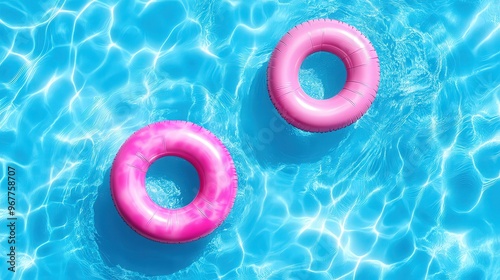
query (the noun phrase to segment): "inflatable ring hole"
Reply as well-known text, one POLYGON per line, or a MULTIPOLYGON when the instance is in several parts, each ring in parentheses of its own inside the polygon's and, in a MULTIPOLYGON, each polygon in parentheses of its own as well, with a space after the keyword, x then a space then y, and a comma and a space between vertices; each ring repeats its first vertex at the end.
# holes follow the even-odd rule
POLYGON ((152 163, 146 174, 146 190, 151 199, 160 206, 165 208, 172 209, 182 208, 192 202, 196 196, 199 190, 200 182, 198 173, 194 166, 188 161, 182 158, 174 156, 167 156, 158 159, 152 163))
POLYGON ((299 72, 299 82, 303 90, 311 97, 320 100, 332 98, 340 92, 346 83, 347 77, 347 71, 345 65, 339 57, 329 52, 320 51, 307 56, 301 65, 299 72))

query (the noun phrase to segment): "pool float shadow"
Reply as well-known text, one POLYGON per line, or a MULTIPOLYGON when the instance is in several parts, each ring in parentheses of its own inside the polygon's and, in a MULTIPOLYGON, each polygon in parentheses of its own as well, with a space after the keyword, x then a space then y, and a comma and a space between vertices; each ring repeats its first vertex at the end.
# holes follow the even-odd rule
MULTIPOLYGON (((243 147, 246 153, 251 153, 262 166, 273 167, 283 164, 297 164, 317 161, 327 154, 330 150, 335 148, 347 135, 350 128, 349 127, 336 131, 325 133, 313 133, 305 132, 290 125, 281 117, 271 101, 268 93, 267 84, 267 63, 258 70, 251 84, 249 93, 244 97, 242 102, 244 105, 241 112, 240 119, 241 124, 240 135, 243 147)), ((324 83, 330 83, 333 81, 324 81, 324 83)))
POLYGON ((121 217, 114 205, 111 195, 109 179, 110 177, 110 170, 108 170, 104 178, 103 184, 99 187, 98 196, 94 205, 96 236, 95 236, 102 258, 107 265, 112 266, 118 265, 124 269, 137 272, 149 276, 168 275, 179 271, 189 266, 201 256, 211 238, 210 235, 195 241, 181 244, 166 244, 150 240, 140 235, 130 228, 121 217))

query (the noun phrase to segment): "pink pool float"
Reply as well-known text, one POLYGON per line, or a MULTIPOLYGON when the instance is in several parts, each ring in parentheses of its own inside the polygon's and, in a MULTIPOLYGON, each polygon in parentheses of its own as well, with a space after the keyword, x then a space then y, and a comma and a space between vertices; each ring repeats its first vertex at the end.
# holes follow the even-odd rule
POLYGON ((111 192, 116 208, 127 224, 141 235, 156 241, 170 243, 180 243, 195 240, 207 235, 217 228, 225 219, 233 206, 237 190, 237 175, 233 161, 228 151, 219 139, 209 131, 195 124, 182 121, 164 121, 149 125, 135 132, 122 146, 116 156, 112 166, 111 175, 111 192), (154 161, 164 156, 175 156, 180 157, 190 162, 198 172, 200 183, 199 192, 192 202, 184 207, 176 209, 166 209, 154 203, 147 193, 145 185, 146 172, 154 161))
POLYGON ((308 21, 293 28, 282 37, 272 54, 268 68, 268 90, 273 103, 283 118, 296 127, 306 131, 315 132, 325 132, 342 128, 351 124, 360 118, 368 109, 374 100, 378 89, 380 77, 380 69, 378 57, 374 48, 368 39, 352 26, 337 20, 321 19, 308 21), (301 65, 305 58, 311 54, 320 51, 329 52, 339 57, 343 62, 347 70, 347 80, 342 90, 336 95, 331 98, 323 100, 314 99, 304 92, 299 83, 298 76, 301 65))

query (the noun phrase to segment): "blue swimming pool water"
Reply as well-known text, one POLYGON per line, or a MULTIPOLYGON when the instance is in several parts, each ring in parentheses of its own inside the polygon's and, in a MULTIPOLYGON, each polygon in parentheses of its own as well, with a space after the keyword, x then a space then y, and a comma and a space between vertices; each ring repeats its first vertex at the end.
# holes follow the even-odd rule
MULTIPOLYGON (((231 279, 500 279, 500 6, 494 1, 387 1, 383 0, 327 1, 129 1, 4 1, 0 1, 0 103, 1 221, 1 279, 231 279), (233 210, 222 226, 206 238, 187 244, 173 245, 156 243, 139 236, 121 220, 110 198, 109 172, 115 153, 128 136, 148 123, 168 119, 189 120, 214 132, 227 146, 233 156, 239 177, 239 190, 233 210), (266 68, 271 52, 282 35, 295 25, 313 18, 332 18, 354 25, 371 40, 380 57, 381 81, 379 94, 368 113, 350 127, 326 134, 305 133, 290 126, 279 116, 269 100, 266 85, 266 68), (17 266, 14 274, 7 270, 6 191, 8 165, 17 169, 17 266)), ((197 176, 190 166, 169 160, 158 162, 148 176, 148 191, 158 203, 173 207, 182 206, 196 191, 197 176)), ((345 78, 345 71, 335 58, 319 53, 304 63, 300 75, 303 86, 316 98, 332 96, 345 78)))

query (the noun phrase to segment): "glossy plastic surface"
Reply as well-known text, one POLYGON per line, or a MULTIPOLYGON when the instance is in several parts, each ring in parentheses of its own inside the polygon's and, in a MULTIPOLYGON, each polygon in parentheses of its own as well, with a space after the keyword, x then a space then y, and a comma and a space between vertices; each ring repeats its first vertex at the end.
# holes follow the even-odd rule
POLYGON ((135 132, 122 146, 117 154, 111 170, 111 192, 116 206, 120 214, 130 227, 144 236, 160 242, 177 243, 192 241, 207 235, 219 226, 227 216, 233 205, 237 191, 237 176, 233 161, 228 151, 218 138, 207 130, 192 123, 181 121, 164 121, 149 125, 135 132), (165 156, 177 156, 185 159, 195 166, 200 178, 200 187, 199 192, 193 201, 186 206, 178 209, 166 209, 154 203, 146 192, 145 179, 147 170, 155 160, 165 156))
POLYGON ((342 128, 351 124, 360 118, 368 109, 374 100, 377 92, 380 78, 380 72, 379 61, 375 50, 368 39, 353 27, 342 22, 326 19, 319 19, 305 22, 295 27, 284 35, 273 52, 268 68, 268 89, 273 103, 283 117, 291 124, 303 130, 314 132, 325 132, 342 128), (301 64, 308 55, 321 51, 325 51, 337 55, 343 62, 347 71, 347 80, 344 87, 337 95, 325 100, 314 99, 304 92, 299 83, 298 76, 301 64))

